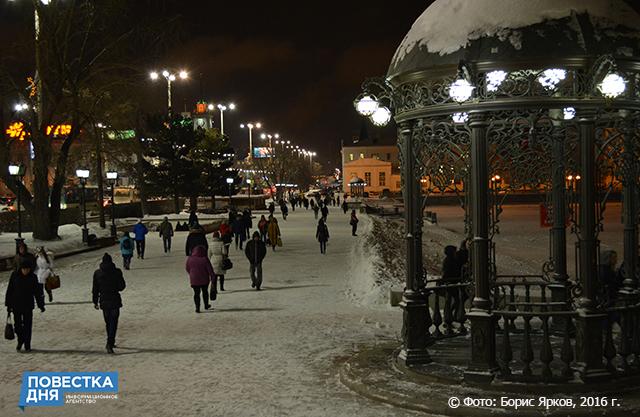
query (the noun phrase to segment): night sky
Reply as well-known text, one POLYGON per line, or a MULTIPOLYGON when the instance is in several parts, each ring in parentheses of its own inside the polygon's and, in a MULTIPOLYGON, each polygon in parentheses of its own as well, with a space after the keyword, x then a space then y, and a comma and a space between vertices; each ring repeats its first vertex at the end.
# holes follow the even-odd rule
MULTIPOLYGON (((240 107, 235 113, 225 113, 225 128, 237 146, 247 147, 247 132, 239 129, 239 123, 247 121, 261 121, 268 132, 276 132, 304 147, 311 148, 319 153, 319 161, 331 168, 337 166, 341 139, 349 139, 360 132, 362 121, 353 109, 352 101, 360 91, 360 86, 365 77, 384 75, 395 50, 413 23, 430 2, 423 0, 403 0, 392 4, 387 1, 334 1, 318 2, 284 1, 247 2, 179 1, 163 1, 164 13, 180 15, 182 20, 181 40, 165 57, 175 66, 189 68, 193 77, 189 84, 176 85, 174 107, 181 108, 201 97, 201 78, 204 100, 233 101, 240 107)), ((163 103, 163 89, 159 86, 149 94, 155 94, 158 102, 163 103)), ((375 133, 375 127, 370 126, 371 135, 393 136, 393 131, 375 133)), ((160 57, 156 67, 162 67, 160 57)))

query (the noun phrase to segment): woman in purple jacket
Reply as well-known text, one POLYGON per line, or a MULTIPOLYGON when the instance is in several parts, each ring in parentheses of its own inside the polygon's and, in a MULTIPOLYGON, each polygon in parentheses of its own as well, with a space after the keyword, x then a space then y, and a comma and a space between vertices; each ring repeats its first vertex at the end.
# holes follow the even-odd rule
POLYGON ((186 263, 186 271, 188 272, 191 286, 194 291, 194 300, 196 308, 196 313, 200 313, 200 293, 202 293, 205 309, 210 309, 211 305, 209 304, 208 289, 210 281, 215 289, 216 285, 216 281, 215 274, 207 254, 206 249, 202 246, 197 246, 192 252, 191 256, 188 257, 186 263))

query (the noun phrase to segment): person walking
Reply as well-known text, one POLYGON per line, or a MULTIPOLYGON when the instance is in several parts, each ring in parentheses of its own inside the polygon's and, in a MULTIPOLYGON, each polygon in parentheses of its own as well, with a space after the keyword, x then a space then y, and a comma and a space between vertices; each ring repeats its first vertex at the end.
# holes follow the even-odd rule
POLYGON ((208 248, 208 244, 205 233, 204 229, 199 224, 194 228, 190 229, 189 234, 186 241, 185 248, 185 252, 186 256, 191 256, 193 250, 198 246, 203 246, 205 249, 205 253, 208 248))
POLYGON ((356 209, 352 210, 350 218, 350 224, 352 227, 352 236, 357 236, 356 232, 358 227, 359 219, 358 220, 356 213, 356 209))
POLYGON ((148 232, 147 226, 142 223, 142 219, 139 219, 137 223, 134 227, 135 242, 136 246, 137 257, 140 259, 144 259, 145 248, 146 244, 146 235, 148 232))
POLYGON ((274 252, 277 245, 278 246, 279 241, 281 241, 281 234, 277 219, 274 217, 270 217, 269 225, 268 226, 267 231, 270 243, 272 248, 274 252))
POLYGON ((283 218, 286 221, 288 214, 288 207, 285 201, 283 200, 281 204, 281 210, 283 218))
POLYGON ((252 283, 252 287, 259 291, 261 288, 263 278, 262 273, 262 262, 266 255, 266 247, 265 243, 261 241, 259 232, 253 232, 252 240, 247 243, 245 250, 245 254, 250 263, 250 275, 252 283))
POLYGON ((252 227, 253 227, 251 211, 249 209, 245 209, 242 216, 243 222, 245 229, 245 236, 249 236, 251 232, 252 227))
POLYGON ((336 204, 339 208, 341 204, 340 199, 341 201, 340 196, 341 195, 337 195, 336 198, 336 204))
POLYGON ((159 234, 163 241, 164 253, 169 253, 171 250, 171 242, 174 235, 174 229, 167 216, 165 216, 163 221, 159 227, 159 234))
POLYGON ((303 203, 305 210, 308 210, 309 208, 309 200, 306 196, 304 197, 303 198, 303 203))
POLYGON ((342 203, 342 209, 345 215, 348 211, 348 204, 345 196, 342 203))
POLYGON ((275 211, 275 205, 273 201, 269 204, 268 209, 270 216, 273 216, 275 211))
POLYGON ((100 264, 99 269, 94 272, 93 279, 92 295, 94 307, 97 310, 101 308, 106 327, 107 338, 106 349, 108 353, 113 354, 113 349, 116 345, 116 337, 120 313, 120 308, 122 308, 122 301, 120 293, 127 287, 121 270, 117 268, 109 254, 105 253, 100 264))
POLYGON ((319 206, 314 204, 313 206, 312 204, 312 209, 314 213, 314 217, 317 221, 318 217, 318 214, 320 210, 319 206))
POLYGON ((33 272, 33 267, 30 261, 24 259, 19 266, 17 271, 12 272, 7 288, 5 296, 5 305, 9 314, 13 314, 14 320, 15 331, 17 335, 17 345, 16 350, 21 351, 23 345, 27 353, 31 351, 32 328, 33 318, 34 300, 41 312, 45 312, 44 298, 41 285, 40 287, 37 277, 33 272))
POLYGON ((321 210, 322 218, 326 223, 329 212, 328 204, 325 201, 325 204, 323 204, 321 210))
MULTIPOLYGON (((454 245, 449 245, 444 248, 445 259, 444 257, 442 268, 442 282, 444 285, 451 284, 455 284, 459 283, 461 279, 460 272, 460 266, 458 260, 457 249, 454 245)), ((458 288, 447 288, 446 293, 447 298, 450 300, 449 306, 451 315, 456 318, 456 312, 460 305, 460 296, 458 288)))
MULTIPOLYGON (((219 232, 214 232, 212 242, 209 248, 209 255, 214 272, 220 287, 220 291, 225 291, 224 287, 225 271, 224 266, 225 260, 228 256, 228 247, 226 247, 220 236, 219 232)), ((216 285, 211 287, 210 296, 211 300, 215 300, 217 293, 216 285)))
POLYGON ((200 313, 200 294, 202 294, 202 299, 206 310, 210 309, 208 290, 210 281, 214 289, 216 286, 214 270, 208 257, 206 248, 203 246, 196 246, 193 250, 191 255, 187 259, 185 268, 189 276, 190 284, 194 292, 195 313, 200 313))
POLYGON ((323 219, 320 219, 317 226, 316 237, 320 244, 320 248, 321 254, 326 254, 326 246, 329 239, 329 233, 328 228, 326 224, 323 219))
POLYGON ((236 250, 240 249, 241 250, 243 249, 243 245, 246 238, 246 227, 244 221, 243 214, 239 213, 234 221, 232 225, 232 229, 235 237, 235 242, 236 250))
POLYGON ((199 222, 197 214, 195 210, 192 210, 190 213, 189 219, 188 220, 188 224, 189 228, 193 228, 198 225, 199 225, 199 222))
POLYGON ((123 266, 126 271, 130 269, 131 260, 133 256, 134 246, 134 240, 130 236, 129 232, 125 232, 122 238, 119 239, 120 244, 120 248, 121 254, 123 258, 123 266))
POLYGON ((267 230, 269 222, 267 220, 263 214, 258 224, 258 228, 261 236, 262 241, 266 243, 267 241, 267 230))
POLYGON ((23 261, 27 261, 31 266, 32 270, 36 267, 36 259, 34 255, 30 251, 29 253, 28 247, 24 241, 21 241, 18 246, 16 254, 14 258, 14 266, 16 271, 18 271, 23 262, 23 261))
POLYGON ((39 283, 46 292, 47 293, 49 302, 53 302, 52 293, 52 289, 46 286, 46 282, 49 277, 53 275, 53 260, 46 252, 45 248, 41 246, 36 249, 35 273, 38 279, 39 283))

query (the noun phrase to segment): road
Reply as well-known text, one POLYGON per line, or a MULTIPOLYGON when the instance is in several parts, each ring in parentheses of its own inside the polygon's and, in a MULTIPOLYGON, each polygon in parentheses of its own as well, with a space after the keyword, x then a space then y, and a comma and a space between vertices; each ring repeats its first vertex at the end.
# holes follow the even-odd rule
MULTIPOLYGON (((348 217, 332 208, 328 224, 331 235, 327 255, 320 255, 315 236, 315 222, 311 211, 295 211, 285 223, 280 217, 284 246, 268 253, 264 266, 265 281, 261 292, 251 290, 247 263, 242 252, 232 250, 231 257, 236 267, 227 275, 226 292, 220 294, 212 312, 196 314, 184 267, 184 234, 176 235, 173 252, 168 257, 161 253, 161 242, 155 233, 149 236, 145 261, 134 259, 131 271, 126 271, 127 288, 124 292, 116 355, 106 355, 104 327, 101 313, 93 309, 90 299, 92 276, 102 253, 89 253, 58 261, 57 268, 63 282, 45 313, 34 312, 33 353, 16 353, 14 342, 3 341, 0 345, 0 416, 22 415, 17 408, 22 371, 119 371, 120 393, 118 400, 103 400, 95 405, 69 405, 59 408, 27 409, 28 415, 93 416, 399 416, 414 414, 369 401, 352 393, 339 383, 337 372, 341 361, 362 346, 399 338, 402 313, 398 310, 357 306, 346 296, 349 253, 355 238, 351 238, 348 217)), ((109 249, 119 265, 121 260, 115 249, 109 249)), ((0 292, 4 294, 7 279, 1 279, 0 292)))

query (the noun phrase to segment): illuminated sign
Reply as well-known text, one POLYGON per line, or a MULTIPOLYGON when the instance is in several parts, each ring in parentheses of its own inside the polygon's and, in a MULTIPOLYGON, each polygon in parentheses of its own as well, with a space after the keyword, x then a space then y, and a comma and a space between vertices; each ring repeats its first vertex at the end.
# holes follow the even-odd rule
POLYGON ((206 112, 206 103, 200 102, 199 101, 196 105, 196 113, 201 114, 206 112))
MULTIPOLYGON (((17 139, 23 142, 30 134, 25 128, 25 123, 18 121, 11 123, 5 131, 6 135, 11 139, 17 139)), ((71 133, 72 127, 70 124, 61 124, 59 125, 51 125, 47 126, 46 131, 46 135, 54 138, 63 136, 67 136, 71 133)))
POLYGON ((270 158, 273 156, 272 151, 272 149, 267 147, 254 147, 253 152, 253 157, 256 158, 270 158))
POLYGON ((18 139, 22 141, 26 138, 27 134, 26 130, 24 128, 24 122, 13 122, 5 131, 9 138, 14 139, 18 139))
POLYGON ((135 130, 119 130, 115 131, 107 131, 106 134, 108 139, 113 140, 121 140, 134 139, 136 135, 136 134, 135 130))

